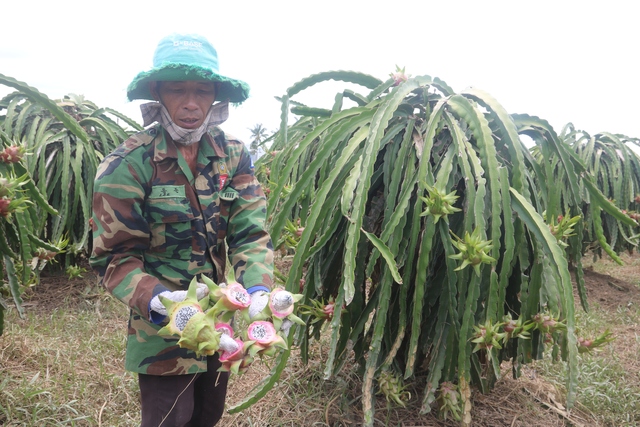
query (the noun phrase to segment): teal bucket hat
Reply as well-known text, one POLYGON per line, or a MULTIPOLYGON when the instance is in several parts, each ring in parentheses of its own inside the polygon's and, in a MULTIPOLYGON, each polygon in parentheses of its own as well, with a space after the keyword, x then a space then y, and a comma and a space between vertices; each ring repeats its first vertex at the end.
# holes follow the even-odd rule
POLYGON ((153 100, 148 84, 153 81, 209 81, 218 83, 217 88, 216 100, 222 101, 227 100, 232 103, 241 103, 249 97, 249 87, 247 83, 221 75, 219 69, 217 52, 211 44, 202 36, 195 34, 173 34, 161 39, 153 55, 153 68, 147 71, 140 72, 133 80, 127 88, 127 96, 130 101, 137 99, 153 100))

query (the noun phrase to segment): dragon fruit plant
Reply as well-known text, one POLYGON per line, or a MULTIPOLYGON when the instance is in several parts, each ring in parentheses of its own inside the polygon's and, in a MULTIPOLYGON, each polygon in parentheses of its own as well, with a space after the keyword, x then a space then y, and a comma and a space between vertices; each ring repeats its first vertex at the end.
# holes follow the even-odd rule
MULTIPOLYGON (((470 425, 472 386, 487 394, 501 375, 501 362, 512 361, 514 377, 521 376, 521 367, 544 355, 544 337, 551 326, 566 369, 567 410, 575 404, 579 371, 572 272, 583 308, 588 309, 581 260, 587 250, 619 260, 615 252, 637 246, 637 221, 621 211, 640 212, 639 158, 632 150, 633 139, 609 132, 592 136, 570 127, 559 136, 547 121, 524 114, 510 114, 492 95, 473 87, 457 93, 440 78, 425 75, 409 76, 401 66, 383 80, 356 71, 332 70, 314 74, 292 84, 281 97, 281 128, 271 137, 273 154, 256 160, 255 170, 268 169, 267 225, 276 247, 287 238, 294 238, 295 249, 284 247, 292 258, 284 288, 304 294, 305 302, 335 298, 330 316, 321 306, 301 307, 300 316, 310 323, 311 331, 299 327, 295 336, 304 362, 308 359, 311 339, 320 339, 319 326, 326 324, 330 336, 323 376, 328 379, 346 369, 355 370, 362 379, 362 425, 374 426, 375 383, 387 368, 407 382, 426 383, 421 394, 423 412, 460 406, 460 411, 451 415, 470 425), (329 105, 305 105, 299 97, 305 90, 339 82, 350 85, 337 92, 329 105), (554 316, 533 320, 534 315, 546 309, 554 316), (537 145, 530 150, 520 136, 533 140, 537 145), (514 318, 502 320, 510 312, 514 318), (502 322, 506 329, 495 329, 502 322)), ((241 413, 275 386, 291 352, 283 350, 267 381, 260 383, 245 400, 228 409, 230 413, 241 413)), ((595 343, 586 337, 581 348, 585 353, 595 343)))
POLYGON ((20 316, 24 316, 22 294, 26 288, 39 283, 39 276, 46 265, 57 271, 78 263, 78 258, 88 254, 90 228, 88 220, 91 211, 92 179, 101 158, 113 150, 135 130, 142 130, 142 126, 135 121, 112 109, 99 107, 78 95, 53 100, 32 86, 0 73, 0 87, 11 87, 16 90, 0 99, 0 197, 0 257, 2 261, 0 288, 9 290, 5 295, 0 295, 0 336, 3 332, 4 314, 11 301, 20 316), (69 250, 63 251, 55 243, 69 238, 69 250))

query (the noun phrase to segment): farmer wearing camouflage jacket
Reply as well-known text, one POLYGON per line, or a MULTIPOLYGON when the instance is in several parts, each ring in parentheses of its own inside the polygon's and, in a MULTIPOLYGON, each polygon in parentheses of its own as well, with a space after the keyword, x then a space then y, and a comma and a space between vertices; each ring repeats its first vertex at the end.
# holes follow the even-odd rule
MULTIPOLYGON (((141 108, 146 130, 132 136, 101 162, 95 180, 93 206, 93 249, 90 262, 108 291, 131 308, 130 315, 125 368, 139 374, 142 410, 142 426, 214 426, 223 413, 228 374, 217 372, 220 365, 216 356, 198 358, 192 351, 178 347, 176 340, 156 334, 166 321, 166 310, 157 295, 176 301, 184 299, 189 283, 194 276, 206 275, 218 283, 225 282, 227 253, 237 279, 252 295, 252 302, 262 307, 272 283, 273 255, 271 240, 265 228, 266 199, 253 171, 253 165, 244 144, 216 127, 228 118, 228 102, 241 103, 247 98, 249 89, 246 83, 219 75, 216 50, 202 36, 174 34, 161 40, 156 49, 152 69, 139 74, 128 87, 128 98, 154 100, 141 108)), ((200 284, 198 297, 202 298, 209 290, 200 284)))

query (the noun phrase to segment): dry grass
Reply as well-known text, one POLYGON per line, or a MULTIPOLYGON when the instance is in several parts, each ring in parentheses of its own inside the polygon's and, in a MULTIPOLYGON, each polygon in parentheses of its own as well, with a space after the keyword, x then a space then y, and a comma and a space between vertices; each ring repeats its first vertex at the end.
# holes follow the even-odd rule
POLYGON ((122 305, 106 295, 79 301, 72 297, 66 301, 58 301, 58 307, 27 303, 27 317, 19 320, 14 310, 9 312, 5 332, 0 339, 0 425, 13 426, 92 426, 96 425, 111 426, 140 425, 137 416, 137 381, 133 375, 122 370, 125 344, 123 332, 126 328, 126 311, 122 305))
MULTIPOLYGON (((313 426, 336 427, 360 426, 363 418, 360 399, 362 386, 358 377, 345 373, 326 381, 322 379, 323 367, 316 353, 308 366, 303 366, 297 357, 293 357, 287 371, 278 385, 262 400, 242 413, 229 415, 223 419, 222 426, 227 427, 269 426, 313 426)), ((531 427, 576 426, 597 426, 593 415, 583 408, 575 408, 570 412, 563 406, 564 398, 556 387, 537 374, 534 368, 525 368, 523 376, 516 380, 511 377, 509 364, 504 364, 503 377, 489 395, 483 395, 475 391, 472 396, 473 403, 472 416, 474 426, 485 427, 514 426, 531 427)), ((383 396, 378 397, 374 425, 407 427, 458 426, 457 422, 439 419, 435 414, 420 414, 422 389, 414 390, 406 408, 388 407, 383 396)), ((238 378, 231 384, 228 402, 233 405, 244 397, 247 385, 255 383, 268 373, 268 369, 252 370, 243 377, 238 378)))
MULTIPOLYGON (((627 393, 629 405, 634 405, 635 395, 640 392, 640 340, 637 333, 640 319, 640 257, 623 253, 624 267, 607 260, 584 260, 588 270, 586 277, 592 314, 586 315, 578 308, 578 317, 584 333, 590 332, 599 333, 611 325, 618 325, 615 341, 603 352, 581 357, 584 373, 581 379, 578 402, 570 412, 565 409, 564 365, 542 360, 524 368, 522 377, 512 379, 510 364, 503 364, 503 376, 488 396, 474 391, 472 417, 474 426, 501 427, 603 426, 640 425, 640 419, 633 420, 634 415, 605 406, 596 401, 594 406, 589 395, 595 396, 600 392, 590 379, 594 377, 592 370, 598 370, 614 377, 598 379, 605 389, 614 383, 617 372, 612 366, 627 373, 625 387, 619 387, 621 394, 627 393), (590 404, 585 407, 580 396, 590 404)), ((358 378, 343 373, 337 378, 324 381, 322 361, 326 360, 323 343, 313 348, 309 366, 303 366, 295 353, 290 359, 290 363, 278 386, 263 399, 241 414, 233 414, 224 418, 221 425, 228 427, 263 426, 355 426, 361 423, 361 385, 358 378)), ((408 427, 429 426, 458 426, 455 422, 438 419, 434 414, 420 415, 421 403, 419 397, 423 391, 419 389, 412 392, 413 400, 404 408, 387 408, 383 396, 378 397, 375 425, 408 427)), ((233 405, 245 396, 247 383, 254 384, 269 373, 268 369, 252 370, 231 384, 228 402, 233 405)))
MULTIPOLYGON (((19 319, 14 309, 9 311, 4 335, 0 336, 0 426, 139 426, 137 380, 123 369, 126 323, 126 308, 92 286, 92 278, 82 281, 51 277, 46 278, 26 303, 26 319, 19 319)), ((547 362, 537 362, 524 368, 522 378, 511 379, 509 364, 504 365, 503 377, 489 395, 473 392, 473 426, 624 426, 640 425, 640 419, 632 411, 640 412, 640 340, 637 332, 640 315, 639 257, 624 255, 625 266, 621 267, 605 261, 589 262, 588 287, 592 311, 588 315, 579 311, 578 322, 584 333, 602 330, 605 325, 615 325, 616 340, 600 353, 582 358, 578 402, 570 412, 564 408, 563 365, 547 362)), ((309 365, 302 364, 295 348, 286 371, 276 386, 260 401, 242 413, 225 415, 219 426, 361 426, 361 382, 352 368, 325 381, 323 373, 327 346, 320 341, 312 346, 309 365)), ((422 389, 417 385, 406 408, 388 407, 383 395, 377 398, 375 426, 457 426, 455 422, 438 419, 434 414, 420 414, 422 389)), ((232 378, 227 399, 230 406, 242 401, 252 387, 269 374, 269 366, 257 363, 243 376, 232 378)))

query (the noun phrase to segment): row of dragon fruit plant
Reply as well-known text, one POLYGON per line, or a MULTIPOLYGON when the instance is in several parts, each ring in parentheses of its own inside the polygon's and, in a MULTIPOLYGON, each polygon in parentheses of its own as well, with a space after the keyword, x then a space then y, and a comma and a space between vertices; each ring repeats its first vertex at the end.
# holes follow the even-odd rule
MULTIPOLYGON (((588 309, 580 260, 589 250, 618 260, 616 252, 635 249, 638 239, 637 218, 640 178, 638 156, 629 148, 639 140, 607 133, 591 136, 567 126, 559 136, 545 120, 525 115, 509 115, 492 96, 476 89, 456 93, 442 80, 425 76, 409 78, 400 73, 385 81, 361 73, 338 71, 316 74, 294 84, 282 98, 282 127, 271 139, 273 152, 258 160, 255 168, 269 195, 269 226, 277 247, 291 251, 294 263, 283 279, 289 293, 304 293, 298 308, 306 325, 293 329, 270 375, 231 410, 240 411, 264 396, 278 379, 295 344, 305 359, 310 342, 328 327, 331 345, 324 376, 333 376, 354 359, 363 377, 364 422, 371 426, 376 390, 382 389, 390 400, 404 405, 403 381, 425 380, 422 409, 469 422, 471 385, 487 393, 500 375, 500 361, 512 360, 516 369, 542 355, 547 344, 554 347, 554 355, 567 361, 568 406, 575 400, 576 354, 590 351, 612 339, 608 331, 596 338, 575 336, 570 264, 574 264, 578 289, 584 309, 588 309), (364 95, 348 89, 338 93, 330 109, 304 106, 291 98, 309 87, 329 80, 352 82, 368 91, 364 95), (530 150, 521 141, 524 133, 536 143, 530 150), (301 118, 289 125, 290 112, 301 118)), ((20 311, 22 287, 37 279, 39 270, 56 259, 66 267, 90 248, 88 228, 92 178, 99 159, 141 126, 116 111, 99 107, 74 94, 55 102, 26 84, 0 74, 0 82, 18 90, 0 100, 0 137, 3 141, 0 246, 5 266, 0 304, 0 334, 3 310, 11 297, 20 311)))
MULTIPOLYGON (((509 114, 492 96, 475 88, 456 93, 442 79, 425 76, 410 78, 400 70, 385 81, 358 72, 332 71, 309 76, 290 87, 282 99, 282 126, 271 139, 270 153, 260 159, 256 167, 269 195, 269 223, 278 245, 293 256, 285 287, 292 292, 302 285, 305 301, 317 302, 295 336, 304 358, 311 342, 327 327, 331 342, 325 366, 326 379, 355 364, 362 379, 363 424, 372 426, 376 391, 383 391, 389 400, 402 405, 408 381, 423 383, 422 412, 433 410, 469 425, 471 385, 488 393, 501 374, 500 361, 511 360, 517 377, 522 366, 544 355, 545 348, 552 347, 552 356, 567 361, 567 407, 575 404, 578 352, 589 352, 614 338, 609 330, 596 337, 576 336, 570 264, 575 266, 577 285, 584 310, 588 309, 580 259, 588 252, 605 253, 620 262, 615 251, 632 250, 638 245, 637 212, 640 202, 640 161, 632 147, 639 140, 609 133, 592 136, 567 126, 559 136, 545 120, 533 116, 509 114), (347 88, 336 94, 334 104, 325 108, 297 103, 294 98, 305 89, 332 80, 345 82, 347 88), (523 143, 524 134, 536 144, 530 149, 523 143), (298 115, 297 122, 289 124, 290 114, 298 115), (354 84, 365 92, 353 91, 354 84)), ((270 381, 262 385, 262 392, 277 380, 288 353, 283 353, 281 363, 274 368, 270 381)), ((251 403, 250 399, 231 409, 236 412, 251 403)))

